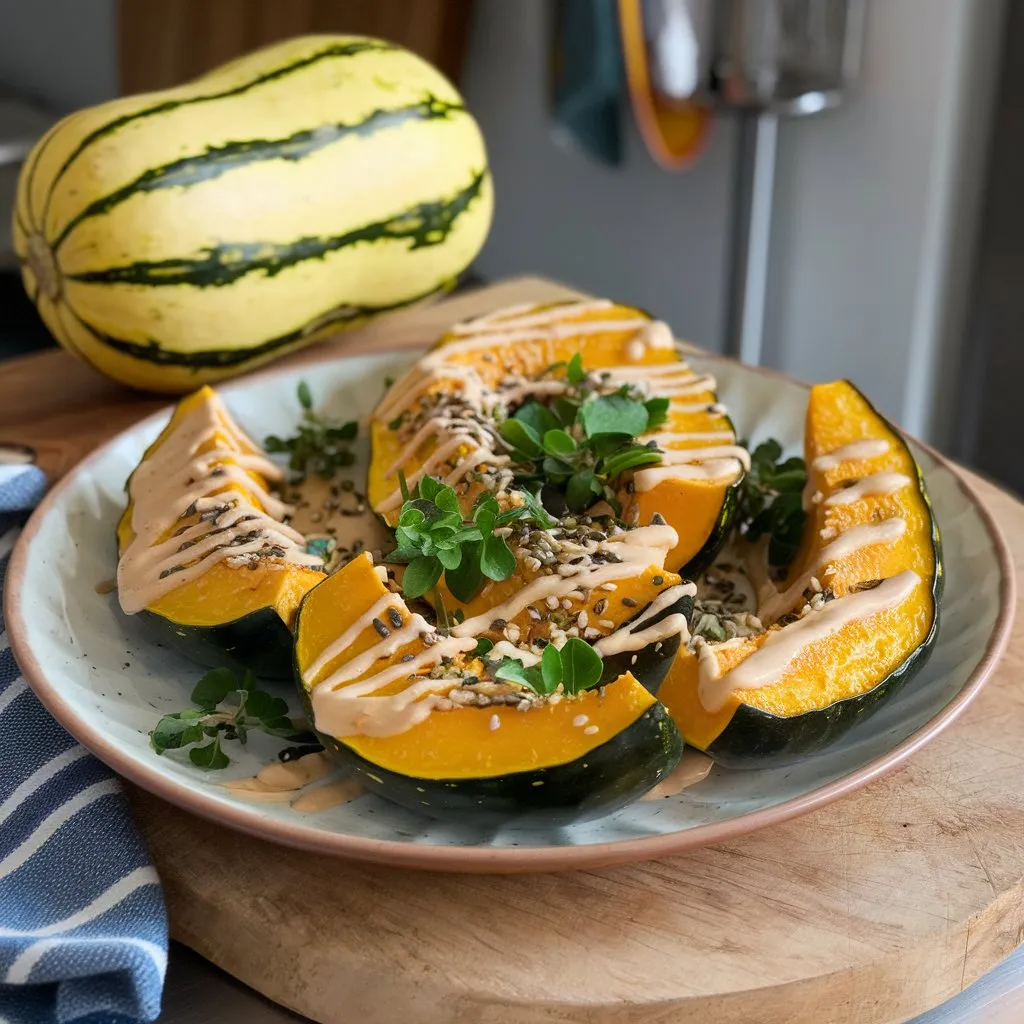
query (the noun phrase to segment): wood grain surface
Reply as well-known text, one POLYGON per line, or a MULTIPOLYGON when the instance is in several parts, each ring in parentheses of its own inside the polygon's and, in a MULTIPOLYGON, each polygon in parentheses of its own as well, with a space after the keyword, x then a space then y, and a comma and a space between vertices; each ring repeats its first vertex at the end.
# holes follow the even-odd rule
POLYGON ((320 33, 347 33, 377 36, 405 46, 440 68, 451 79, 458 81, 469 27, 472 0, 159 0, 118 0, 118 49, 121 91, 127 94, 174 87, 252 50, 292 36, 320 33))
MULTIPOLYGON (((958 721, 893 774, 822 810, 724 845, 657 862, 575 874, 508 876, 437 875, 361 866, 278 847, 219 828, 133 789, 131 799, 164 883, 175 937, 267 996, 321 1022, 541 1024, 700 1021, 742 1024, 875 1024, 903 1021, 959 992, 1024 940, 1024 616, 1018 615, 1010 649, 988 685, 958 721)), ((48 353, 0 365, 0 441, 35 445, 45 469, 59 475, 96 444, 162 403, 105 383, 61 353, 48 353)), ((425 343, 453 319, 510 302, 568 294, 550 282, 522 279, 463 295, 292 358, 310 364, 347 352, 425 343)), ((1011 543, 1020 593, 1024 594, 1024 505, 971 476, 1011 543)))

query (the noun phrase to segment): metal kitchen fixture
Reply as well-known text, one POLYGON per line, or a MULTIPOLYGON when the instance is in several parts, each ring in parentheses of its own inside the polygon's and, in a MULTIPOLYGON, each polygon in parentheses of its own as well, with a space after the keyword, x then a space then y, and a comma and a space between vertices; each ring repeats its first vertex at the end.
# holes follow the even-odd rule
POLYGON ((738 152, 735 233, 727 351, 752 364, 761 362, 763 328, 779 117, 807 116, 836 106, 859 70, 866 0, 644 0, 644 18, 647 28, 652 85, 664 98, 682 103, 692 101, 736 112, 741 124, 738 152))

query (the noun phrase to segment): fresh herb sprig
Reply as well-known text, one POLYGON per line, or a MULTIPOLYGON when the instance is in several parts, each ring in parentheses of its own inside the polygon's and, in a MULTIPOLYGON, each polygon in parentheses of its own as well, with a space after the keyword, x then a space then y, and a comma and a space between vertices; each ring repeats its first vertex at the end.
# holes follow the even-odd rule
POLYGON ((781 462, 782 446, 775 439, 769 439, 751 450, 751 470, 743 478, 740 491, 739 524, 741 532, 751 543, 766 535, 770 536, 768 551, 769 564, 775 567, 784 567, 792 561, 800 544, 806 516, 802 506, 802 495, 807 479, 806 463, 801 457, 793 456, 781 462))
POLYGON ((564 366, 569 391, 547 405, 536 400, 524 403, 499 429, 516 462, 516 479, 529 487, 543 487, 545 500, 550 502, 552 488, 561 496, 568 510, 581 512, 602 498, 619 511, 613 482, 625 471, 662 462, 662 454, 655 442, 639 443, 637 437, 661 425, 667 418, 669 399, 664 397, 641 400, 627 385, 610 394, 598 394, 592 375, 586 374, 578 352, 565 364, 555 364, 549 371, 564 366))
POLYGON ((415 496, 410 493, 404 474, 400 473, 399 478, 403 499, 396 530, 397 549, 387 556, 389 561, 407 564, 402 580, 403 595, 410 598, 419 598, 435 588, 443 575, 449 591, 461 602, 469 601, 482 586, 484 578, 499 581, 509 578, 515 570, 517 560, 503 537, 493 531, 518 519, 531 518, 541 526, 550 527, 553 522, 533 495, 522 492, 524 504, 502 511, 493 495, 484 494, 475 502, 470 519, 464 519, 457 494, 451 487, 428 475, 420 479, 415 496))
POLYGON ((352 465, 356 457, 349 447, 359 431, 357 421, 344 422, 326 417, 315 411, 311 390, 304 379, 298 384, 297 395, 302 412, 302 419, 294 436, 283 438, 276 435, 266 436, 264 446, 269 453, 288 455, 288 466, 292 473, 294 482, 299 482, 311 473, 329 480, 341 469, 352 465))
POLYGON ((560 650, 551 644, 545 647, 539 664, 527 667, 519 660, 512 658, 503 658, 492 670, 493 678, 521 684, 541 695, 550 695, 561 685, 564 694, 575 695, 595 686, 600 682, 603 672, 603 661, 599 654, 584 640, 572 636, 560 650))
POLYGON ((247 671, 240 683, 231 668, 217 668, 205 674, 192 691, 191 700, 195 707, 163 716, 150 734, 151 744, 158 755, 170 750, 190 747, 189 758, 194 765, 209 770, 219 770, 228 766, 231 760, 222 748, 222 742, 235 740, 244 745, 250 731, 259 730, 293 743, 316 744, 316 736, 309 731, 298 728, 288 716, 288 706, 284 700, 259 689, 251 672, 247 671))

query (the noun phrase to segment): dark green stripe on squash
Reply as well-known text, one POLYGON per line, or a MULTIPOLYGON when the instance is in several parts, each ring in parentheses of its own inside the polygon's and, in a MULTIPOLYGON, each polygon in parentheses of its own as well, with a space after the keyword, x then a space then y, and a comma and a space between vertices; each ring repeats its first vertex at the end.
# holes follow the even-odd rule
MULTIPOLYGON (((320 735, 323 743, 343 765, 351 769, 368 789, 397 804, 435 818, 461 820, 482 826, 507 825, 534 827, 566 825, 604 816, 635 801, 665 777, 677 764, 684 748, 679 733, 664 707, 656 702, 627 728, 571 763, 487 778, 442 780, 417 778, 386 770, 366 759, 332 737, 320 735)), ((299 687, 311 717, 308 695, 299 687)))
POLYGON ((177 652, 194 662, 211 667, 228 667, 240 672, 250 670, 258 677, 268 679, 290 679, 292 675, 293 644, 291 632, 273 608, 267 607, 252 612, 233 621, 209 626, 198 626, 178 623, 148 610, 131 617, 153 642, 177 652))
POLYGON ((93 143, 109 136, 129 124, 185 107, 227 99, 242 95, 259 86, 276 81, 327 59, 351 57, 368 52, 388 52, 400 49, 392 44, 377 39, 356 39, 350 42, 342 44, 335 43, 282 67, 270 70, 248 81, 219 92, 182 99, 165 100, 150 107, 119 117, 87 134, 66 159, 53 179, 44 216, 48 210, 54 187, 78 157, 93 143))
POLYGON ((336 236, 323 238, 308 237, 289 242, 224 243, 203 250, 201 258, 181 257, 158 261, 138 262, 124 266, 69 275, 70 280, 87 283, 143 285, 149 287, 179 286, 212 287, 228 286, 252 272, 271 277, 311 259, 322 259, 329 254, 354 245, 384 241, 410 241, 410 250, 436 245, 445 241, 458 219, 480 195, 487 177, 487 170, 476 171, 470 183, 449 198, 421 202, 386 219, 369 223, 336 236))
MULTIPOLYGON (((264 161, 283 160, 295 162, 347 138, 366 137, 416 121, 447 120, 454 113, 465 112, 464 106, 429 95, 418 102, 397 108, 374 110, 359 122, 329 124, 297 132, 285 138, 232 141, 220 146, 209 147, 204 152, 149 169, 131 182, 109 194, 92 202, 68 222, 53 245, 54 250, 58 249, 76 227, 85 220, 108 213, 117 206, 137 195, 172 188, 183 189, 218 178, 230 171, 264 161)), ((79 275, 78 280, 92 280, 79 275)))
POLYGON ((235 349, 206 349, 196 352, 180 352, 163 347, 156 339, 145 344, 117 338, 100 331, 87 322, 65 302, 65 306, 85 329, 100 343, 125 355, 158 365, 183 367, 192 369, 221 368, 239 366, 306 341, 314 333, 332 327, 343 329, 383 314, 399 310, 445 293, 453 287, 455 281, 445 281, 425 292, 390 303, 377 305, 361 305, 343 304, 318 316, 308 323, 285 334, 253 346, 235 349))

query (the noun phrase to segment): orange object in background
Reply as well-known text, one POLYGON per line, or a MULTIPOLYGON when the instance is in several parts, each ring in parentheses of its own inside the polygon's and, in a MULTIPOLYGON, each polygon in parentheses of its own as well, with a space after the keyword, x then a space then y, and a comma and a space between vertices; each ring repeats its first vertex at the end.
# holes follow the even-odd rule
POLYGON ((643 0, 618 0, 619 18, 627 82, 631 104, 646 146, 652 158, 664 169, 679 170, 691 166, 705 149, 711 132, 713 111, 708 107, 688 100, 676 100, 657 89, 652 74, 649 47, 644 21, 643 0))

